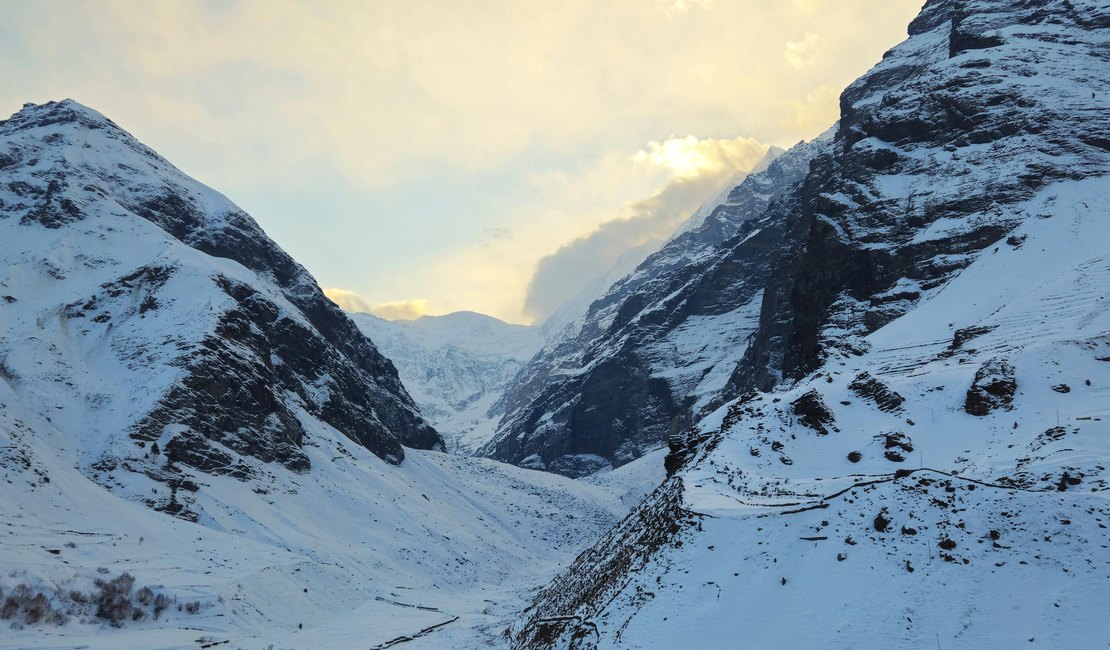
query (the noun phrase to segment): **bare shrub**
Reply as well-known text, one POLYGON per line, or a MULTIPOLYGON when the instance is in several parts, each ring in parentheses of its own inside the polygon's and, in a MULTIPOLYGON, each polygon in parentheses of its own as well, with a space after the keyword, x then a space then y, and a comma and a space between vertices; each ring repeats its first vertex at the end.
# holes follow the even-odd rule
POLYGON ((153 592, 149 586, 145 586, 136 592, 135 599, 140 605, 149 606, 154 598, 153 592))
POLYGON ((98 606, 96 616, 107 620, 114 626, 119 627, 121 623, 132 617, 134 609, 131 598, 131 590, 134 584, 134 578, 129 573, 125 572, 110 581, 97 579, 94 584, 101 590, 96 598, 98 606))
POLYGON ((165 610, 168 605, 168 600, 164 594, 160 593, 154 598, 153 613, 154 620, 157 620, 162 612, 165 610))
POLYGON ((40 592, 29 600, 24 610, 24 619, 27 624, 35 624, 45 620, 52 614, 53 607, 50 602, 43 593, 40 592))

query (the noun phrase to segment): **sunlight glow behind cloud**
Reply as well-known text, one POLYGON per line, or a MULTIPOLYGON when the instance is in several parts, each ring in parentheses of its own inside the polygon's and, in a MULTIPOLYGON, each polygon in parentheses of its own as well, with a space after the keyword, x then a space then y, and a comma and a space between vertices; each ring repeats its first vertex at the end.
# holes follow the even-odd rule
POLYGON ((742 137, 731 140, 720 140, 711 138, 701 139, 691 135, 681 138, 673 136, 662 142, 654 141, 649 142, 646 148, 633 156, 634 162, 651 164, 667 169, 677 178, 689 179, 708 173, 714 173, 725 170, 751 169, 766 153, 768 146, 750 138, 742 137))

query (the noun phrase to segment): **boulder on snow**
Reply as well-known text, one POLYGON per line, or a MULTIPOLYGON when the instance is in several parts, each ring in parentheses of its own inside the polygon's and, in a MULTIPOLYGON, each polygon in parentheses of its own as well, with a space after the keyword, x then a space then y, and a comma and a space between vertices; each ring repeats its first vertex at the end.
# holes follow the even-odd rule
POLYGON ((988 415, 991 411, 1003 408, 1008 410, 1011 406, 1016 389, 1016 375, 1014 367, 1006 359, 999 357, 995 357, 985 362, 976 373, 971 386, 968 390, 965 402, 965 411, 971 415, 980 416, 988 415))
POLYGON ((904 400, 903 396, 891 389, 888 385, 867 372, 863 372, 856 376, 848 386, 856 395, 874 402, 879 409, 885 412, 899 411, 904 400))
POLYGON ((798 416, 800 422, 804 425, 815 430, 820 435, 827 435, 829 431, 829 426, 835 422, 833 415, 822 399, 820 393, 814 389, 807 392, 792 402, 794 414, 798 416))

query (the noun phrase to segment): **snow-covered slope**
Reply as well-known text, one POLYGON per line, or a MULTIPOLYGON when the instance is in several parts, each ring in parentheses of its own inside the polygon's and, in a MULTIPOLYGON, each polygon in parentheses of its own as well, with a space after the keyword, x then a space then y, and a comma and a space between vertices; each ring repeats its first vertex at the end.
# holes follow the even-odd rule
POLYGON ((396 364, 400 378, 420 408, 421 412, 444 437, 449 452, 470 454, 492 436, 494 423, 487 413, 523 365, 538 351, 544 339, 540 328, 506 323, 495 318, 471 312, 457 312, 441 316, 425 316, 409 321, 389 321, 369 314, 353 313, 349 315, 363 332, 396 364))
POLYGON ((692 434, 686 465, 606 539, 544 591, 517 630, 521 647, 564 647, 574 632, 587 642, 573 647, 678 648, 695 633, 702 648, 759 647, 936 647, 1106 647, 1110 572, 1110 312, 1110 224, 1100 207, 1110 200, 1110 187, 1099 178, 1047 186, 1029 205, 1045 214, 1018 227, 1021 247, 1001 243, 903 317, 869 336, 870 352, 840 360, 791 388, 739 399, 709 417, 692 434), (1002 356, 1016 370, 1013 403, 980 417, 966 412, 967 393, 983 363, 1002 356), (823 433, 804 421, 814 410, 794 405, 813 390, 826 410, 823 433), (883 409, 857 379, 864 373, 903 401, 883 409))
POLYGON ((74 460, 88 477, 141 503, 191 518, 202 514, 191 507, 191 490, 170 501, 167 488, 192 482, 195 472, 266 481, 276 471, 308 471, 306 427, 321 422, 395 464, 404 459, 403 445, 428 448, 443 445, 438 435, 421 417, 390 364, 335 305, 326 299, 309 274, 266 237, 254 221, 221 195, 186 176, 99 113, 70 100, 25 108, 0 125, 0 358, 11 397, 30 413, 49 418, 76 450, 74 460))
POLYGON ((1103 2, 989 2, 930 0, 910 27, 910 38, 844 93, 835 147, 815 159, 788 216, 781 255, 767 280, 752 345, 728 384, 732 398, 671 442, 666 464, 673 474, 650 498, 541 593, 513 629, 517 648, 683 647, 694 637, 703 648, 747 647, 1107 647, 1110 599, 1110 474, 1110 225, 1104 207, 1110 199, 1110 65, 1110 6, 1103 2))
POLYGON ((663 444, 668 434, 683 429, 725 384, 741 354, 758 312, 760 279, 770 267, 770 254, 783 229, 781 213, 762 218, 769 205, 783 197, 806 173, 810 160, 831 141, 831 135, 812 143, 802 143, 777 157, 773 151, 766 169, 748 175, 717 202, 708 202, 668 243, 611 286, 580 319, 552 335, 541 352, 527 364, 491 413, 499 417, 496 436, 479 453, 510 462, 576 475, 627 462, 663 444), (705 282, 722 263, 719 280, 705 282))
POLYGON ((79 647, 105 650, 196 647, 221 642, 232 648, 375 648, 441 624, 414 648, 479 647, 498 643, 508 618, 522 607, 530 593, 630 506, 620 502, 620 492, 488 461, 429 451, 409 450, 403 465, 390 465, 320 422, 307 426, 305 453, 312 468, 302 475, 275 468, 273 481, 244 483, 230 476, 194 476, 196 524, 148 509, 94 483, 78 471, 79 445, 44 417, 24 410, 5 381, 0 386, 0 458, 4 498, 0 500, 0 602, 14 595, 21 584, 45 596, 66 619, 26 624, 22 610, 0 620, 0 647, 79 647), (142 619, 122 621, 118 630, 97 617, 97 580, 113 580, 125 571, 134 577, 133 595, 146 585, 175 602, 154 621, 152 605, 137 603, 142 619), (177 607, 199 602, 196 614, 177 607))
MULTIPOLYGON (((608 488, 415 447, 441 447, 441 439, 419 414, 391 364, 339 309, 324 297, 311 277, 226 198, 191 180, 94 110, 66 101, 27 107, 0 125, 0 562, 0 645, 22 647, 156 648, 222 646, 252 648, 385 647, 401 636, 420 637, 408 647, 471 647, 499 640, 506 619, 535 587, 630 506, 621 497, 644 490, 633 476, 608 488)), ((463 333, 448 322, 447 339, 463 333)))

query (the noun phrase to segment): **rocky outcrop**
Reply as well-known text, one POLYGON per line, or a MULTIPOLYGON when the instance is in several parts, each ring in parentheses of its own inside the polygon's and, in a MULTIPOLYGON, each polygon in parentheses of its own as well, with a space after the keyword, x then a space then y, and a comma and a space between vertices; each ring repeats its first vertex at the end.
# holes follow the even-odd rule
POLYGON ((817 390, 810 390, 792 402, 793 413, 798 417, 800 423, 814 430, 820 435, 828 435, 829 427, 834 425, 835 419, 833 415, 817 390))
POLYGON ((900 410, 904 398, 882 381, 874 377, 869 373, 865 372, 857 375, 849 385, 849 389, 859 397, 870 400, 881 410, 887 412, 894 412, 900 410))
POLYGON ((538 594, 525 612, 525 617, 510 630, 513 650, 524 650, 555 647, 590 648, 595 640, 596 625, 590 620, 603 609, 606 602, 623 587, 627 577, 648 563, 660 549, 670 544, 681 543, 676 538, 683 529, 697 524, 698 516, 683 507, 683 482, 676 478, 666 481, 597 544, 580 555, 568 569, 538 594))
POLYGON ((964 409, 967 413, 977 416, 985 416, 998 409, 1010 409, 1016 389, 1016 377, 1014 368, 1005 358, 995 357, 987 361, 977 370, 973 381, 967 392, 964 409))

